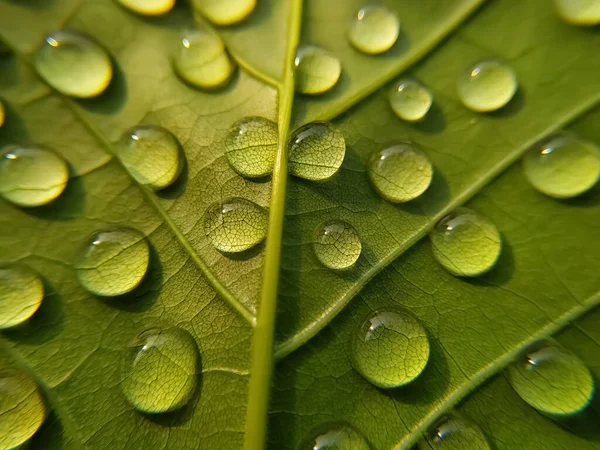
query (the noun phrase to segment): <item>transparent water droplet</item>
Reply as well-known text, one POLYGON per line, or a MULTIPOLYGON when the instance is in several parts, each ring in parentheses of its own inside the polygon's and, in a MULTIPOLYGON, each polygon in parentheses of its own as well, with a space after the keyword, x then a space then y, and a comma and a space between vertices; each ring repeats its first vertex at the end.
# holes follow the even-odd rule
POLYGON ((226 139, 225 150, 229 163, 234 170, 241 175, 248 178, 264 177, 272 173, 278 144, 278 125, 266 118, 254 116, 245 118, 235 123, 226 139))
POLYGON ((5 111, 4 104, 1 100, 0 102, 0 127, 2 127, 4 123, 5 119, 5 111))
POLYGON ((391 108, 398 117, 403 120, 413 122, 423 119, 431 107, 433 100, 431 92, 424 86, 420 83, 416 81, 408 79, 403 79, 395 84, 389 95, 389 100, 391 108))
POLYGON ((382 388, 393 388, 405 385, 413 381, 423 372, 429 359, 430 347, 427 334, 421 322, 415 316, 396 308, 384 308, 369 315, 365 321, 356 329, 352 342, 352 359, 354 368, 371 383, 382 388))
POLYGON ((415 199, 424 193, 430 185, 433 175, 433 168, 425 153, 415 144, 406 142, 393 145, 382 150, 373 153, 369 159, 368 170, 369 177, 376 191, 385 199, 392 202, 405 202, 415 199))
POLYGON ((0 329, 9 328, 21 324, 32 316, 37 310, 41 304, 44 294, 44 289, 43 284, 39 276, 33 271, 26 267, 18 265, 12 265, 10 266, 0 266, 0 329))
POLYGON ((194 394, 197 384, 197 375, 199 371, 199 358, 198 349, 194 340, 188 332, 178 328, 171 328, 165 329, 153 328, 140 333, 127 350, 122 365, 123 378, 122 387, 124 395, 134 408, 145 413, 164 413, 179 409, 187 404, 194 394))
POLYGON ((319 181, 328 179, 338 171, 344 159, 346 147, 343 135, 327 122, 313 122, 302 127, 294 132, 288 144, 289 152, 289 171, 292 175, 308 180, 319 181))
POLYGON ((340 77, 342 68, 340 60, 323 49, 315 46, 305 46, 298 49, 295 61, 295 89, 300 93, 313 95, 320 94, 329 90, 337 83, 340 77))
POLYGON ((346 222, 338 220, 332 220, 319 225, 314 232, 314 240, 313 245, 316 256, 323 265, 331 269, 338 270, 343 270, 351 268, 359 258, 361 252, 362 246, 358 233, 351 225, 346 222))
POLYGON ((43 423, 47 415, 46 405, 42 393, 34 379, 27 373, 19 369, 4 368, 0 370, 0 449, 16 449, 27 442, 37 431, 43 423))
POLYGON ((116 147, 117 155, 131 175, 141 184, 145 185, 155 190, 160 190, 172 184, 180 174, 183 166, 183 162, 178 141, 169 131, 161 127, 150 125, 140 125, 125 132, 116 147))
POLYGON ((539 191, 549 196, 562 199, 574 197, 584 193, 593 187, 600 178, 600 149, 593 143, 569 134, 562 134, 552 138, 540 147, 532 148, 524 157, 523 162, 525 175, 531 184, 539 191))
POLYGON ((425 435, 425 439, 421 441, 419 447, 423 450, 490 450, 490 446, 485 435, 480 427, 462 415, 458 415, 453 413, 445 416, 425 435))
POLYGON ((580 358, 553 340, 547 339, 534 344, 521 355, 517 359, 508 369, 509 379, 512 386, 522 399, 541 413, 555 417, 572 415, 583 411, 592 399, 595 389, 593 377, 588 368, 580 358))
POLYGON ((175 3, 175 0, 118 0, 119 3, 128 9, 140 15, 155 16, 164 14, 170 11, 173 7, 175 3))
POLYGON ((507 65, 496 60, 486 60, 478 63, 462 75, 459 79, 457 84, 458 94, 461 100, 466 107, 479 112, 487 112, 497 110, 506 105, 513 97, 517 90, 518 84, 516 76, 513 70, 507 65))
POLYGON ((243 21, 255 8, 256 4, 256 0, 193 0, 194 7, 205 17, 211 22, 217 25, 230 25, 243 21))
POLYGON ((396 14, 391 11, 386 7, 378 5, 370 5, 361 8, 356 15, 353 20, 350 27, 348 37, 351 44, 358 50, 368 54, 378 54, 387 51, 394 45, 398 38, 400 29, 400 23, 396 14))
POLYGON ((65 161, 54 152, 40 147, 28 146, 10 146, 0 150, 0 195, 10 202, 23 207, 33 207, 48 204, 59 196, 64 190, 69 179, 68 167, 65 161))
POLYGON ((80 283, 89 291, 100 296, 117 296, 130 292, 140 284, 148 269, 150 253, 146 237, 140 232, 131 228, 120 227, 98 231, 88 239, 75 266, 80 283))
POLYGON ((600 23, 600 0, 554 0, 557 11, 561 18, 570 23, 577 25, 595 25, 600 23))
POLYGON ((241 198, 232 198, 220 203, 216 203, 209 207, 204 218, 205 234, 218 250, 227 253, 235 253, 247 250, 262 242, 266 236, 268 223, 268 212, 260 206, 248 200, 241 198))
POLYGON ((225 85, 230 79, 234 71, 235 67, 228 54, 224 44, 220 37, 208 31, 202 30, 197 30, 187 34, 182 38, 180 46, 174 58, 175 69, 182 79, 194 86, 205 89, 214 89, 225 85))
POLYGON ((438 223, 430 234, 434 257, 444 268, 454 275, 471 277, 480 275, 492 269, 496 263, 501 252, 501 237, 495 225, 486 218, 472 210, 465 208, 458 208, 457 210, 449 214, 438 223))
POLYGON ((363 435, 356 429, 350 425, 344 422, 338 422, 334 423, 325 423, 317 427, 311 431, 298 448, 298 450, 370 450, 370 447, 363 435))
POLYGON ((101 46, 85 35, 68 31, 58 31, 46 37, 45 41, 35 53, 34 58, 36 68, 39 73, 53 88, 66 95, 81 98, 95 97, 105 91, 110 83, 113 73, 112 63, 108 54, 101 46))

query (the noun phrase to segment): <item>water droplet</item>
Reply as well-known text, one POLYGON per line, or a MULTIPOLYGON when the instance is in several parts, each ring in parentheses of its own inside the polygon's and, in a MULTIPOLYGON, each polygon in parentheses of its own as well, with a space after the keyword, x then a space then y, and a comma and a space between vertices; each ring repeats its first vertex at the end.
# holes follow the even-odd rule
POLYGON ((600 0, 554 0, 555 5, 560 16, 567 22, 577 25, 594 25, 600 23, 600 0))
POLYGON ((461 415, 449 414, 441 419, 426 435, 424 440, 420 444, 421 450, 490 450, 490 446, 485 435, 478 425, 461 415))
POLYGON ((382 388, 393 388, 405 385, 416 379, 424 370, 428 362, 430 351, 429 341, 425 330, 421 322, 412 315, 397 308, 385 308, 371 314, 356 330, 352 343, 353 367, 372 384, 382 388))
POLYGON ((101 46, 84 35, 68 31, 59 31, 47 36, 43 44, 35 53, 35 65, 41 76, 54 88, 65 95, 83 98, 93 97, 102 93, 108 86, 112 78, 113 73, 112 64, 109 56, 101 46))
POLYGON ((552 138, 543 145, 532 149, 526 154, 523 161, 525 174, 531 184, 539 191, 549 196, 561 199, 575 197, 591 189, 598 181, 600 177, 600 151, 595 144, 568 134, 562 134, 552 138))
POLYGON ((552 416, 558 417, 575 414, 584 410, 594 395, 594 380, 589 370, 580 358, 553 340, 547 339, 535 344, 522 354, 508 369, 510 383, 522 399, 540 412, 552 416))
POLYGON ((217 25, 229 25, 237 23, 245 19, 254 9, 256 5, 256 0, 194 0, 194 6, 211 22, 217 25))
POLYGON ((278 144, 278 125, 266 118, 254 116, 245 118, 235 123, 226 139, 225 150, 229 163, 236 172, 245 177, 252 178, 267 176, 272 173, 278 144))
POLYGON ((336 173, 342 164, 346 149, 344 136, 331 125, 325 122, 313 122, 302 127, 294 132, 289 142, 289 171, 292 175, 309 180, 326 180, 336 173))
POLYGON ((298 92, 305 94, 320 94, 329 90, 336 84, 340 77, 341 73, 341 64, 340 60, 326 51, 316 46, 306 46, 299 48, 295 60, 295 87, 298 92))
POLYGON ((517 89, 517 80, 514 71, 507 65, 495 60, 487 60, 474 65, 470 70, 460 77, 457 84, 458 94, 461 100, 465 106, 475 111, 482 112, 487 112, 496 110, 506 105, 513 97, 517 89))
POLYGON ((147 413, 164 413, 179 409, 189 402, 196 388, 199 369, 199 355, 195 341, 188 332, 177 328, 160 329, 152 328, 141 333, 128 348, 122 365, 124 378, 122 384, 123 392, 128 401, 138 410, 147 413))
POLYGON ((241 198, 231 198, 220 204, 216 203, 209 207, 204 217, 205 234, 219 251, 230 253, 242 252, 251 248, 263 241, 266 236, 268 223, 268 212, 260 206, 248 200, 241 198))
POLYGON ((395 13, 383 6, 375 5, 369 5, 361 8, 356 15, 350 27, 348 36, 351 43, 358 50, 368 54, 378 54, 389 50, 398 39, 400 28, 400 23, 395 13))
POLYGON ((454 275, 470 277, 478 276, 492 269, 499 257, 501 250, 501 237, 495 225, 486 218, 467 208, 458 208, 457 210, 449 214, 441 220, 430 234, 433 253, 436 259, 443 267, 454 275))
POLYGON ((155 16, 164 14, 170 11, 173 7, 175 3, 175 0, 118 0, 121 5, 138 14, 149 16, 155 16))
POLYGON ((131 291, 140 284, 147 271, 149 264, 149 247, 146 237, 137 230, 123 227, 97 231, 85 244, 81 255, 75 266, 80 283, 89 291, 100 296, 118 296, 131 291))
POLYGON ((44 289, 43 284, 38 275, 29 268, 15 265, 16 266, 0 266, 0 329, 9 328, 20 324, 27 320, 36 312, 40 305, 44 296, 44 289))
POLYGON ((184 80, 197 87, 205 89, 215 89, 223 86, 230 80, 235 68, 220 37, 208 31, 196 30, 182 38, 180 47, 174 60, 175 69, 184 80))
POLYGON ((0 127, 2 127, 4 123, 5 119, 5 110, 4 105, 2 101, 0 101, 0 127))
POLYGON ((362 246, 359 235, 351 225, 343 221, 334 220, 323 223, 315 229, 313 246, 316 256, 323 265, 331 269, 338 270, 343 270, 351 268, 359 258, 361 252, 362 246))
POLYGON ((313 429, 298 448, 298 450, 370 450, 370 447, 366 440, 360 432, 350 425, 344 422, 339 423, 325 423, 313 429))
POLYGON ((64 191, 69 178, 68 167, 64 160, 54 152, 38 147, 9 146, 1 150, 0 165, 0 195, 10 202, 23 207, 32 207, 46 204, 57 198, 64 191))
POLYGON ((28 441, 37 431, 43 423, 47 414, 44 398, 35 380, 26 372, 16 369, 2 368, 0 372, 0 449, 16 449, 28 441))
POLYGON ((174 136, 167 130, 161 127, 149 125, 142 125, 125 132, 116 147, 117 155, 131 175, 141 184, 146 185, 155 190, 163 189, 173 183, 182 171, 183 163, 178 142, 174 136))
POLYGON ((430 185, 433 175, 433 168, 428 158, 415 143, 400 143, 373 153, 369 159, 368 172, 369 177, 376 191, 385 199, 392 202, 405 202, 415 199, 425 192, 430 185))
POLYGON ((394 87, 390 92, 389 98, 390 104, 392 109, 399 118, 408 121, 418 121, 424 118, 431 107, 433 99, 429 90, 423 85, 416 81, 408 79, 404 79, 396 83, 394 87))

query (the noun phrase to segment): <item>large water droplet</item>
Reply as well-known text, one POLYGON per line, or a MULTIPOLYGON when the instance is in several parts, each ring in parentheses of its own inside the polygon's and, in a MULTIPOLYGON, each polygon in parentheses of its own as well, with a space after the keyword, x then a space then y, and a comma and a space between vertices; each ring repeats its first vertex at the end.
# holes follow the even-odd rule
POLYGON ((531 149, 525 156, 523 161, 525 174, 532 185, 541 192, 552 197, 564 199, 579 195, 587 191, 595 185, 600 178, 600 151, 595 144, 568 134, 563 134, 550 139, 542 146, 531 149))
POLYGON ((474 211, 467 208, 459 208, 442 219, 435 227, 430 236, 434 256, 443 267, 454 275, 471 277, 480 275, 492 269, 499 257, 501 250, 501 237, 495 225, 487 219, 474 211))
POLYGON ((14 265, 16 266, 0 266, 0 329, 9 328, 20 324, 31 317, 37 310, 41 304, 44 294, 44 289, 42 281, 37 274, 27 267, 14 265))
POLYGON ((175 328, 163 329, 153 328, 140 333, 127 350, 123 364, 123 380, 122 384, 123 392, 128 401, 138 410, 147 413, 163 413, 175 410, 184 406, 192 397, 196 388, 199 369, 199 358, 198 351, 195 341, 189 333, 181 329, 175 328))
POLYGON ((370 447, 366 440, 360 432, 347 423, 342 422, 340 423, 326 423, 319 426, 312 430, 306 438, 302 442, 300 446, 298 446, 298 450, 370 450, 370 447))
POLYGON ((193 85, 205 89, 214 89, 223 86, 228 82, 232 75, 235 67, 230 58, 227 52, 224 44, 220 37, 208 31, 202 30, 197 30, 188 34, 182 38, 180 47, 174 59, 174 63, 176 71, 184 80, 193 85))
POLYGON ((362 246, 359 235, 351 225, 343 221, 335 220, 323 223, 315 229, 313 246, 316 256, 323 265, 334 270, 343 270, 348 269, 353 266, 360 256, 362 246))
POLYGON ((458 95, 465 106, 475 111, 482 112, 487 112, 496 110, 506 105, 513 97, 517 89, 517 81, 515 73, 510 67, 505 64, 495 60, 487 60, 479 63, 474 66, 467 72, 459 78, 457 85, 458 95))
POLYGON ((34 379, 23 370, 4 368, 0 370, 0 449, 17 449, 31 438, 41 426, 46 417, 46 405, 42 394, 34 379))
POLYGON ((112 78, 113 73, 112 64, 109 56, 103 48, 87 36, 69 31, 59 31, 45 38, 43 45, 35 52, 35 64, 39 73, 51 86, 65 95, 83 98, 93 97, 102 93, 108 86, 112 78))
POLYGON ((250 178, 262 177, 272 173, 278 144, 278 129, 277 124, 263 117, 247 117, 235 123, 226 139, 225 149, 228 160, 233 169, 242 176, 250 178))
POLYGON ((179 175, 182 169, 183 163, 178 143, 175 137, 167 130, 161 127, 149 125, 142 125, 125 132, 116 147, 117 155, 131 175, 141 184, 146 185, 155 190, 163 189, 173 183, 179 175))
POLYGON ((149 247, 146 237, 137 230, 123 227, 98 231, 86 242, 81 255, 75 265, 80 283, 89 291, 100 296, 117 296, 129 292, 139 285, 147 272, 149 261, 149 247))
POLYGON ((138 14, 149 16, 155 16, 164 14, 170 11, 173 7, 175 3, 175 0, 118 0, 121 5, 138 14))
POLYGON ((370 5, 360 9, 356 15, 350 27, 348 36, 351 43, 357 50, 370 54, 378 54, 389 50, 394 44, 398 37, 400 29, 400 24, 396 15, 384 6, 374 5, 370 5))
POLYGON ((57 198, 64 191, 69 178, 68 167, 64 160, 54 152, 43 148, 30 146, 26 147, 10 146, 0 150, 0 195, 14 204, 24 207, 32 207, 46 204, 57 198))
POLYGON ((299 48, 295 60, 295 87, 298 92, 305 94, 319 94, 328 91, 336 84, 340 77, 341 73, 341 64, 340 60, 326 51, 316 46, 306 46, 299 48))
POLYGON ((338 171, 344 159, 346 147, 344 136, 331 125, 325 122, 313 122, 302 127, 294 132, 289 142, 289 171, 292 175, 309 180, 324 180, 329 178, 338 171))
POLYGON ((428 158, 415 143, 399 143, 372 154, 369 161, 368 170, 369 177, 376 191, 385 199, 392 202, 405 202, 415 199, 426 191, 430 184, 433 176, 433 168, 428 158))
POLYGON ((403 79, 395 84, 394 88, 390 92, 389 99, 391 108, 399 118, 408 121, 418 121, 424 118, 431 107, 433 100, 431 93, 425 86, 416 81, 408 79, 403 79))
POLYGON ((594 380, 589 370, 580 358, 553 340, 544 340, 535 344, 522 354, 509 368, 509 380, 512 386, 522 399, 540 412, 551 416, 558 417, 575 414, 584 410, 594 395, 594 380))
POLYGON ((204 217, 205 234, 219 251, 230 253, 240 252, 250 249, 263 241, 266 236, 268 224, 268 212, 260 206, 248 200, 241 198, 232 198, 220 203, 216 203, 209 207, 204 217))
POLYGON ((594 25, 600 23, 600 0, 554 0, 555 5, 560 16, 566 21, 578 25, 594 25))
POLYGON ((417 378, 424 370, 428 362, 430 351, 429 341, 425 329, 419 320, 407 312, 394 308, 386 308, 373 313, 357 328, 352 343, 353 366, 362 376, 375 385, 382 388, 395 388, 409 383, 417 378))
POLYGON ((245 19, 254 9, 256 5, 256 0, 194 0, 194 5, 208 20, 217 25, 229 25, 237 23, 245 19))
POLYGON ((441 419, 426 435, 424 440, 419 443, 420 450, 490 450, 490 446, 483 432, 480 427, 462 415, 450 414, 441 419))

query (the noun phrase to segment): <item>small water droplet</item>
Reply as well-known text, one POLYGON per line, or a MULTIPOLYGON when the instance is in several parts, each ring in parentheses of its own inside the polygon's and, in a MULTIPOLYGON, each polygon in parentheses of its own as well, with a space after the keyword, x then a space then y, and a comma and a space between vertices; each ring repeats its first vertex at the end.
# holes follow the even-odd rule
POLYGON ((127 350, 122 365, 123 378, 122 386, 123 392, 128 401, 138 410, 147 413, 164 413, 178 409, 186 405, 193 395, 197 385, 197 375, 199 371, 199 355, 195 341, 188 332, 178 328, 171 328, 165 329, 153 328, 140 333, 127 350))
POLYGON ((541 413, 556 417, 571 415, 581 412, 586 408, 594 395, 594 381, 589 369, 580 358, 553 340, 547 339, 533 345, 522 354, 508 369, 510 383, 522 399, 541 413))
POLYGON ((576 25, 595 25, 600 23, 600 0, 554 0, 555 5, 559 15, 566 21, 576 25))
POLYGON ((202 30, 196 30, 184 36, 174 59, 175 69, 182 79, 194 86, 205 89, 214 89, 223 86, 230 80, 235 68, 220 37, 208 31, 202 30))
POLYGON ((322 224, 315 229, 313 246, 316 256, 323 265, 331 269, 338 270, 343 270, 351 268, 359 258, 361 252, 362 246, 359 235, 354 228, 346 222, 337 220, 332 220, 322 224))
POLYGON ((302 127, 294 132, 289 142, 289 171, 292 175, 309 180, 318 181, 328 179, 338 171, 344 159, 346 147, 343 135, 327 122, 313 122, 302 127))
POLYGON ((54 152, 43 148, 31 146, 26 147, 20 146, 10 146, 0 150, 0 195, 10 202, 23 207, 33 207, 46 204, 57 198, 64 190, 69 179, 68 167, 65 161, 54 152))
POLYGON ((432 95, 428 89, 417 81, 407 79, 403 79, 395 84, 389 95, 390 106, 394 112, 400 119, 412 122, 422 120, 430 109, 433 101, 432 95))
POLYGON ((173 7, 175 3, 175 0, 118 0, 119 3, 128 9, 140 15, 155 16, 164 14, 170 11, 173 7))
POLYGON ((361 8, 356 15, 350 27, 348 37, 352 45, 358 50, 368 54, 378 54, 386 51, 390 49, 398 39, 400 28, 400 23, 395 13, 383 6, 375 5, 369 5, 361 8))
POLYGON ((397 144, 373 153, 369 159, 368 172, 369 177, 376 191, 385 199, 392 202, 405 202, 415 199, 425 192, 430 185, 433 175, 433 168, 428 158, 416 144, 407 142, 397 144))
POLYGON ((116 147, 117 155, 125 167, 138 182, 155 190, 160 190, 172 184, 182 171, 183 163, 177 139, 167 130, 161 127, 150 125, 140 125, 125 132, 116 147))
POLYGON ((540 147, 533 148, 523 157, 524 173, 531 184, 539 191, 549 196, 562 199, 574 197, 584 193, 593 187, 600 178, 600 151, 595 144, 568 134, 562 134, 552 138, 540 147))
POLYGON ((354 368, 371 383, 382 388, 394 388, 405 385, 413 381, 423 372, 429 359, 430 347, 427 334, 421 322, 415 316, 396 308, 384 308, 369 315, 365 321, 356 329, 352 342, 352 359, 354 368))
POLYGON ((42 77, 54 88, 65 95, 82 98, 94 97, 104 92, 110 83, 113 73, 112 63, 109 56, 101 46, 86 36, 78 33, 67 31, 58 31, 47 37, 42 45, 35 53, 35 66, 42 77))
POLYGON ((256 0, 193 0, 194 7, 211 22, 217 25, 231 25, 239 22, 245 19, 255 8, 256 4, 256 0))
POLYGON ((487 219, 474 211, 467 208, 458 208, 457 210, 449 214, 441 220, 430 234, 433 253, 436 259, 443 267, 454 275, 472 277, 480 275, 492 269, 497 261, 501 252, 501 237, 495 225, 487 219))
POLYGON ((466 107, 479 112, 487 112, 497 110, 506 105, 513 97, 517 90, 518 85, 516 76, 513 70, 507 65, 495 60, 486 60, 478 63, 462 75, 459 79, 457 84, 458 94, 461 100, 466 107))
POLYGON ((272 173, 278 144, 278 125, 266 118, 254 116, 245 118, 235 123, 226 139, 225 150, 229 163, 236 172, 245 177, 250 178, 264 177, 272 173))
POLYGON ((305 46, 298 49, 295 61, 295 87, 298 92, 311 95, 320 94, 329 90, 338 82, 341 74, 341 64, 340 60, 323 49, 315 46, 305 46))
POLYGON ((241 198, 231 198, 220 204, 216 203, 209 207, 204 217, 205 234, 218 250, 227 253, 235 253, 247 250, 262 242, 266 236, 268 224, 268 212, 260 206, 248 200, 241 198))
POLYGON ((134 229, 122 227, 97 231, 86 242, 79 258, 75 265, 79 281, 88 291, 100 296, 117 296, 130 292, 140 284, 146 273, 149 265, 149 247, 146 237, 140 232, 134 229))
POLYGON ((21 324, 32 316, 37 310, 41 304, 44 294, 44 289, 42 281, 37 274, 30 269, 23 266, 0 266, 0 329, 9 328, 21 324))
POLYGON ((363 435, 356 429, 350 425, 344 422, 337 422, 335 423, 325 423, 313 429, 298 447, 298 450, 370 450, 370 447, 363 435))
POLYGON ((426 435, 424 440, 420 443, 419 447, 423 450, 490 450, 490 446, 485 435, 478 425, 465 417, 453 413, 442 418, 426 435))

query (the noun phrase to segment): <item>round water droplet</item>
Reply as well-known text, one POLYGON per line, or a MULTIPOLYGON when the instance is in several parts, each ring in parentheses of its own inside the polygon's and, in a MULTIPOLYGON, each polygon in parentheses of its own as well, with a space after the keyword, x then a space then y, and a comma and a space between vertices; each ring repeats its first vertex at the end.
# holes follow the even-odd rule
POLYGON ((163 413, 172 411, 183 407, 192 397, 196 388, 199 369, 199 360, 198 351, 195 341, 189 333, 181 329, 175 328, 164 329, 152 328, 141 333, 128 348, 123 363, 123 378, 122 386, 123 392, 128 401, 138 410, 147 413, 163 413))
POLYGON ((458 208, 457 210, 449 214, 438 223, 430 234, 433 253, 436 259, 443 267, 454 275, 471 277, 480 275, 492 269, 499 257, 501 250, 501 237, 495 225, 486 218, 467 208, 458 208))
POLYGON ((513 97, 517 89, 517 80, 514 71, 507 65, 495 60, 481 61, 459 78, 457 85, 458 95, 465 106, 475 111, 482 112, 487 112, 497 110, 506 105, 513 97))
POLYGON ((128 9, 138 14, 149 16, 155 16, 164 14, 170 11, 173 7, 175 3, 175 0, 118 0, 120 4, 121 4, 128 9))
POLYGON ((399 118, 408 121, 418 121, 424 118, 431 107, 433 99, 429 90, 424 86, 416 81, 408 79, 404 79, 395 84, 394 88, 390 91, 389 100, 392 109, 399 118))
POLYGON ((400 29, 400 23, 395 13, 383 6, 375 5, 362 7, 356 15, 350 27, 348 36, 351 43, 357 50, 370 54, 378 54, 387 51, 394 45, 398 38, 400 29))
POLYGON ((336 84, 340 77, 341 73, 341 64, 340 60, 326 51, 316 46, 304 46, 299 49, 295 61, 295 87, 298 92, 305 94, 319 94, 328 91, 336 84))
POLYGON ((57 198, 64 191, 69 178, 68 167, 64 160, 52 151, 38 147, 28 147, 10 146, 0 150, 0 195, 10 202, 23 207, 32 207, 46 204, 57 198))
POLYGON ((589 370, 580 358, 554 341, 548 339, 535 344, 522 355, 509 368, 509 380, 512 386, 522 399, 540 412, 548 415, 557 417, 575 414, 584 410, 594 395, 594 380, 589 370))
POLYGON ((44 289, 43 284, 38 275, 29 268, 15 265, 16 266, 0 266, 0 329, 9 328, 20 324, 31 317, 38 309, 44 296, 44 289))
POLYGON ((217 25, 229 25, 237 23, 245 19, 255 8, 256 4, 256 0, 194 0, 194 6, 211 22, 217 25))
POLYGON ((230 253, 242 252, 251 248, 263 241, 266 236, 268 224, 268 212, 260 206, 248 200, 241 198, 231 198, 220 204, 216 203, 209 207, 204 217, 205 234, 219 251, 230 253))
POLYGON ((35 380, 27 373, 21 370, 5 368, 0 370, 0 449, 16 449, 28 441, 38 430, 46 418, 46 405, 42 394, 35 380))
POLYGON ((426 435, 419 445, 420 450, 490 450, 490 446, 483 432, 478 425, 461 415, 449 414, 441 419, 426 435))
POLYGON ((346 147, 344 136, 331 125, 325 122, 313 122, 302 127, 294 132, 289 142, 289 171, 292 175, 309 180, 326 180, 336 173, 340 167, 344 159, 346 147))
POLYGON ((395 308, 386 308, 371 314, 357 329, 352 342, 353 367, 371 383, 382 388, 393 388, 405 385, 413 381, 422 373, 426 366, 429 358, 430 350, 429 342, 426 331, 420 321, 411 314, 395 308))
POLYGON ((35 66, 42 77, 54 88, 65 95, 83 98, 93 97, 102 93, 109 86, 113 73, 112 64, 109 56, 103 48, 87 36, 69 31, 59 31, 47 37, 42 45, 35 53, 35 66))
POLYGON ((415 199, 425 192, 430 185, 433 175, 433 168, 428 158, 415 143, 399 143, 372 154, 369 161, 368 170, 369 177, 376 191, 385 199, 392 202, 405 202, 415 199))
POLYGON ((0 127, 2 127, 4 123, 5 119, 5 110, 4 105, 2 101, 0 101, 0 127))
POLYGON ((525 156, 523 161, 525 174, 531 184, 539 191, 549 196, 562 199, 574 197, 591 189, 600 180, 600 151, 594 143, 580 139, 572 135, 564 134, 555 137, 546 142, 541 148, 533 148, 525 156))
POLYGON ((141 184, 146 185, 155 190, 163 189, 173 183, 181 172, 183 165, 179 145, 175 137, 167 130, 161 127, 149 125, 142 125, 125 132, 116 147, 117 155, 131 175, 141 184))
POLYGON ((348 269, 353 266, 360 256, 362 246, 359 235, 351 225, 345 222, 336 220, 323 223, 315 229, 313 246, 316 256, 323 265, 331 269, 338 270, 343 270, 348 269))
POLYGON ((366 440, 360 432, 347 423, 342 422, 340 423, 326 423, 319 426, 312 430, 309 434, 298 447, 298 450, 370 450, 370 447, 366 440))
POLYGON ((554 0, 559 15, 567 22, 577 25, 594 25, 600 23, 600 0, 554 0))
POLYGON ((140 284, 146 273, 149 265, 149 247, 146 237, 137 230, 125 227, 97 231, 86 243, 81 255, 75 266, 80 283, 89 291, 100 296, 118 296, 131 291, 140 284))
POLYGON ((175 68, 178 74, 187 82, 197 87, 205 89, 214 89, 223 86, 228 82, 232 75, 235 67, 230 58, 227 52, 224 44, 220 37, 210 32, 202 30, 197 30, 188 34, 182 38, 180 47, 174 59, 175 68))
POLYGON ((247 117, 235 123, 226 139, 225 150, 229 163, 236 172, 245 177, 254 178, 266 176, 272 173, 278 144, 278 128, 276 123, 262 117, 247 117))

